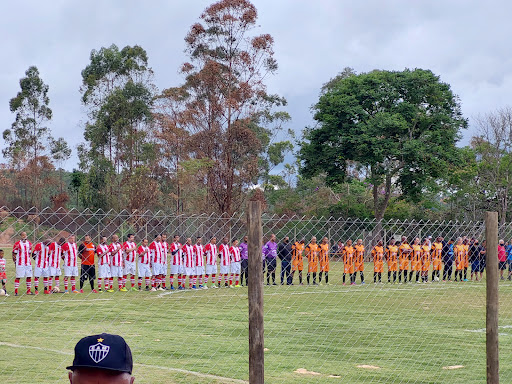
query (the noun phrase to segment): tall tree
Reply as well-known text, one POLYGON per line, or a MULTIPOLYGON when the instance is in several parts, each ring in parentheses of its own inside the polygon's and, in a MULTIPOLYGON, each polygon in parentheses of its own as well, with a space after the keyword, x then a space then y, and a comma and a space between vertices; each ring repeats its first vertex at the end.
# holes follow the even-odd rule
MULTIPOLYGON (((186 79, 182 86, 165 90, 160 97, 160 102, 165 104, 171 125, 188 133, 187 146, 189 157, 196 159, 207 159, 205 184, 207 188, 206 202, 217 212, 231 214, 240 207, 244 200, 248 186, 257 180, 262 165, 258 158, 269 145, 265 140, 272 136, 272 127, 266 124, 275 125, 290 118, 286 113, 278 112, 273 109, 286 104, 283 98, 268 93, 264 81, 268 75, 275 74, 278 68, 273 51, 273 38, 268 34, 255 35, 253 31, 257 24, 257 11, 254 5, 246 0, 223 0, 210 5, 200 17, 200 22, 193 25, 185 39, 186 52, 191 60, 182 66, 182 72, 186 79)), ((273 150, 287 150, 286 145, 273 150)))
POLYGON ((3 149, 4 156, 9 159, 10 165, 16 172, 16 182, 18 186, 18 192, 22 198, 22 204, 40 207, 45 191, 54 180, 51 176, 53 166, 47 157, 49 146, 53 139, 47 126, 52 117, 52 111, 49 106, 48 87, 41 78, 37 67, 31 65, 25 73, 25 77, 20 80, 20 90, 16 96, 10 100, 9 104, 11 112, 15 113, 16 117, 11 129, 4 130, 3 135, 7 147, 3 149))
POLYGON ((82 71, 82 100, 88 111, 90 120, 86 125, 84 137, 87 143, 79 148, 81 171, 87 171, 88 175, 82 184, 83 188, 90 189, 93 183, 97 188, 104 188, 96 192, 103 197, 97 200, 88 200, 93 207, 121 209, 127 206, 134 207, 146 199, 140 199, 140 191, 133 190, 133 186, 137 184, 130 179, 140 180, 142 173, 136 170, 141 166, 147 171, 154 156, 153 146, 150 137, 151 110, 154 88, 152 81, 152 71, 148 64, 147 52, 139 46, 127 46, 120 50, 115 44, 107 48, 102 48, 91 52, 89 65, 82 71), (97 206, 101 201, 103 206, 97 206))
POLYGON ((329 186, 346 180, 349 160, 366 170, 368 180, 372 185, 374 217, 378 220, 383 218, 393 192, 412 199, 418 199, 429 181, 446 176, 450 164, 459 162, 458 150, 455 145, 460 137, 460 129, 467 127, 467 121, 462 115, 459 100, 452 92, 449 85, 440 81, 431 71, 419 69, 399 72, 375 70, 357 75, 349 73, 328 86, 314 107, 314 118, 318 123, 317 127, 306 129, 300 151, 303 175, 308 177, 325 172, 329 186))

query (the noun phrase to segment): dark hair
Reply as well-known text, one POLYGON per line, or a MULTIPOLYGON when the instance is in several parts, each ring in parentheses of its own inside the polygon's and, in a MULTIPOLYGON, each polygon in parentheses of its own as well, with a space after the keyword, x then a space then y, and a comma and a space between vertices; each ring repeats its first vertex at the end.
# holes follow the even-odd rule
POLYGON ((64 242, 67 240, 63 237, 62 236, 59 240, 59 242, 64 242))
POLYGON ((129 237, 134 236, 134 234, 130 233, 127 235, 127 238, 131 238, 129 237))
POLYGON ((196 240, 202 238, 201 236, 197 236, 196 239, 196 240))

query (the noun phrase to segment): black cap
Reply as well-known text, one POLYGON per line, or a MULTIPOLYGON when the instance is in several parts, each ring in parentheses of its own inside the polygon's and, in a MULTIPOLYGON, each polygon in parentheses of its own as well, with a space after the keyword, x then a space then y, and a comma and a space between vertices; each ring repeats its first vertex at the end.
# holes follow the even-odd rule
POLYGON ((88 336, 83 338, 75 345, 75 355, 72 366, 68 366, 67 369, 72 370, 79 368, 88 368, 103 369, 113 371, 132 373, 133 365, 131 350, 125 341, 121 336, 104 333, 103 334, 88 336))

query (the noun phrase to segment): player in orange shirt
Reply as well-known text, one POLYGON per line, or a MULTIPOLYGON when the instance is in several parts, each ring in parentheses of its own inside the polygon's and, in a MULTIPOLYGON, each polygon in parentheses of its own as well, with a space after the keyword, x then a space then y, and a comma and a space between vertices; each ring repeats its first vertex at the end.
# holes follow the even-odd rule
POLYGON ((365 248, 363 244, 363 240, 358 238, 357 242, 354 247, 355 251, 355 268, 353 281, 354 285, 355 283, 357 272, 359 272, 361 281, 361 284, 365 284, 364 275, 364 256, 365 248))
POLYGON ((422 282, 427 283, 428 281, 428 273, 430 266, 430 255, 431 247, 429 239, 425 239, 421 248, 422 248, 421 257, 421 272, 422 282))
POLYGON ((322 280, 323 273, 325 273, 325 282, 327 286, 329 284, 328 280, 329 266, 330 268, 329 261, 329 246, 328 237, 323 237, 322 242, 319 247, 320 247, 319 256, 320 265, 319 280, 319 284, 321 284, 322 280))
POLYGON ((411 270, 409 276, 409 281, 412 281, 412 277, 414 272, 416 272, 416 283, 420 283, 419 279, 421 268, 421 258, 422 248, 420 244, 420 240, 419 238, 415 238, 412 246, 411 259, 411 270))
POLYGON ((464 281, 468 281, 467 278, 467 272, 469 265, 469 246, 470 248, 469 240, 466 236, 463 240, 464 258, 464 267, 463 271, 464 277, 464 281))
POLYGON ((349 274, 350 278, 350 285, 355 284, 354 267, 354 255, 355 251, 352 245, 352 240, 347 240, 344 248, 342 253, 344 265, 344 270, 342 280, 344 286, 346 283, 346 275, 349 274))
POLYGON ((438 282, 440 279, 440 272, 442 268, 442 252, 443 246, 442 241, 440 237, 437 237, 435 241, 432 245, 432 250, 431 252, 433 268, 432 275, 432 281, 435 281, 436 277, 438 282))
POLYGON ((305 246, 305 242, 303 238, 301 241, 295 242, 292 246, 292 282, 294 275, 295 271, 298 271, 299 283, 301 285, 303 285, 303 278, 302 274, 303 270, 303 254, 305 246))
POLYGON ((395 283, 397 278, 398 264, 398 246, 395 245, 395 240, 391 239, 387 248, 386 253, 386 258, 388 266, 388 283, 392 282, 391 281, 391 275, 393 275, 393 283, 395 283))
POLYGON ((310 243, 305 248, 305 253, 308 260, 308 264, 307 283, 309 286, 310 282, 310 277, 312 273, 313 279, 313 285, 317 285, 316 280, 316 276, 318 268, 318 264, 320 248, 318 244, 317 245, 317 240, 315 236, 313 236, 310 243))
POLYGON ((463 242, 461 238, 457 238, 457 242, 454 246, 454 252, 455 266, 456 268, 454 281, 463 281, 463 270, 465 265, 464 258, 464 253, 465 251, 463 242))
POLYGON ((383 243, 380 239, 376 246, 372 249, 371 254, 373 258, 374 266, 374 283, 381 282, 382 282, 383 263, 384 259, 384 252, 383 243))
POLYGON ((399 248, 399 271, 398 280, 400 285, 401 279, 403 274, 404 283, 407 283, 408 272, 409 266, 409 261, 412 250, 411 246, 409 245, 405 236, 402 236, 401 241, 399 248))

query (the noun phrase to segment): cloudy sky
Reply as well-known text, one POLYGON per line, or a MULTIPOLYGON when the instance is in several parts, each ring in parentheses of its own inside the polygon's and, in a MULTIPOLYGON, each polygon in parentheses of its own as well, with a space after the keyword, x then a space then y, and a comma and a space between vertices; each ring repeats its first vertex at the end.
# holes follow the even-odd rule
MULTIPOLYGON (((312 123, 309 107, 317 100, 320 86, 343 68, 349 66, 360 72, 376 69, 401 70, 405 68, 426 68, 441 76, 461 98, 464 114, 470 118, 511 103, 508 92, 512 87, 512 51, 510 47, 512 2, 504 1, 452 0, 350 0, 252 0, 259 12, 259 33, 269 33, 275 37, 275 55, 280 67, 279 73, 268 81, 269 91, 284 95, 289 102, 288 111, 293 118, 289 127, 299 131, 312 123)), ((189 28, 212 1, 202 0, 81 0, 20 0, 0 2, 0 34, 2 42, 0 68, 0 131, 10 127, 14 119, 9 110, 9 101, 19 90, 19 80, 30 65, 37 65, 43 79, 50 87, 50 102, 55 116, 50 125, 55 137, 64 137, 74 149, 83 139, 84 110, 80 103, 81 70, 88 64, 90 51, 114 43, 120 47, 139 44, 148 52, 150 63, 155 73, 156 86, 160 89, 178 85, 183 81, 177 70, 185 60, 183 39, 189 28)), ((462 144, 467 144, 475 129, 473 125, 464 133, 462 144)), ((74 155, 64 167, 75 168, 77 159, 74 155)), ((0 135, 0 149, 5 146, 0 135)))

